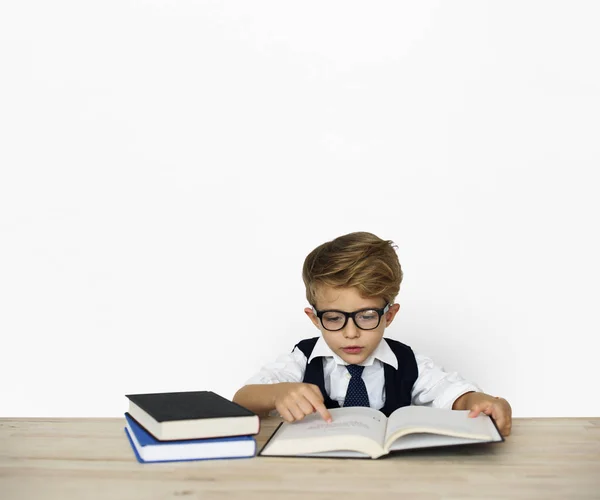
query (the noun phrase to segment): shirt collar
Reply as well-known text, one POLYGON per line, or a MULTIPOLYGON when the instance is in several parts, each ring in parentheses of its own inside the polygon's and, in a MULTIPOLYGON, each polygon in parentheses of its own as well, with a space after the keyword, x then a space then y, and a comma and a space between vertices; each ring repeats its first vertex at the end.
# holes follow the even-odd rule
MULTIPOLYGON (((386 341, 382 338, 379 344, 370 356, 362 363, 359 365, 368 366, 372 365, 375 359, 376 359, 391 366, 398 370, 398 363, 395 355, 386 341)), ((322 337, 319 337, 307 362, 310 363, 315 357, 332 357, 337 365, 347 365, 347 363, 331 350, 322 337)))

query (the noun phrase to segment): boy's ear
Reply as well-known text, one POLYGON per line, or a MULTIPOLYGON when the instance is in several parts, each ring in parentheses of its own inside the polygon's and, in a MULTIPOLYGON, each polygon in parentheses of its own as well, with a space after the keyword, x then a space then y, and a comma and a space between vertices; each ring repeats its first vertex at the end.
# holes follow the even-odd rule
POLYGON ((391 305, 388 311, 385 315, 386 323, 386 327, 390 325, 398 312, 400 308, 400 304, 396 303, 392 305, 391 305))
POLYGON ((311 320, 316 327, 319 328, 319 322, 317 317, 314 313, 312 309, 307 307, 308 308, 303 309, 306 314, 311 320))

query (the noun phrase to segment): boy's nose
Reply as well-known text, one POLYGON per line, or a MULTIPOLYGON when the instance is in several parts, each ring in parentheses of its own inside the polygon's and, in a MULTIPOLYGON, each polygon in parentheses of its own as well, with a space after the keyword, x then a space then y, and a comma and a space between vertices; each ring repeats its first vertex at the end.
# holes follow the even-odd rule
POLYGON ((344 329, 343 333, 346 338, 355 338, 359 336, 360 332, 358 328, 354 322, 353 318, 349 318, 347 323, 344 329))

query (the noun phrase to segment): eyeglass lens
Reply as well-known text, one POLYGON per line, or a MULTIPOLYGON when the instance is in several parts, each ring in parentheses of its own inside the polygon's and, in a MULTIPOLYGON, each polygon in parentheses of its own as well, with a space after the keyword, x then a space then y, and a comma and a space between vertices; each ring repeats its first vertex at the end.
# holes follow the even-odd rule
MULTIPOLYGON (((359 313, 354 316, 354 321, 359 328, 367 330, 376 328, 378 325, 380 317, 377 311, 373 310, 367 310, 359 313)), ((345 315, 334 311, 325 312, 322 317, 322 322, 324 327, 329 330, 335 331, 343 328, 345 321, 345 315)))

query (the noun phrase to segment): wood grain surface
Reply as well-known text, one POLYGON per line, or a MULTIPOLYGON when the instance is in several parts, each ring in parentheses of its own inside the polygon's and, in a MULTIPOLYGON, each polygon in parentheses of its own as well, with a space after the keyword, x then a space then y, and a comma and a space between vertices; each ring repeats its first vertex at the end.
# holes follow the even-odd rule
MULTIPOLYGON (((428 450, 410 451, 376 460, 285 458, 256 457, 247 459, 148 464, 138 464, 124 433, 124 419, 7 419, 0 419, 0 500, 141 499, 246 499, 250 500, 323 499, 397 499, 421 500, 488 499, 600 499, 600 418, 514 419, 512 435, 504 443, 428 450)), ((265 418, 258 438, 259 450, 279 423, 279 418, 265 418)))

